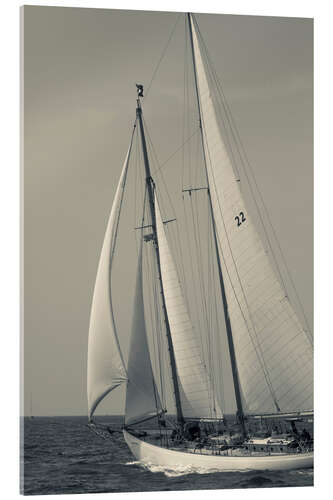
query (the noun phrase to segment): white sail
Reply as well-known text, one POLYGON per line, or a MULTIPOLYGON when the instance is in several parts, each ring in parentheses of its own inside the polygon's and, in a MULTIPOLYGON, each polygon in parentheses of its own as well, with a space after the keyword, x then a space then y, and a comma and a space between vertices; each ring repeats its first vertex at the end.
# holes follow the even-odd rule
POLYGON ((189 317, 174 262, 168 244, 156 196, 155 195, 156 225, 160 257, 162 281, 166 306, 173 344, 177 370, 180 386, 180 394, 184 416, 189 417, 215 418, 222 417, 221 409, 212 391, 212 387, 203 361, 198 338, 194 330, 189 317))
POLYGON ((126 399, 125 424, 131 424, 142 421, 161 412, 162 407, 154 380, 147 339, 144 311, 142 269, 142 240, 141 242, 138 263, 132 327, 128 364, 127 371, 128 377, 126 399))
POLYGON ((276 277, 271 264, 245 206, 239 184, 236 179, 228 153, 220 133, 209 84, 195 26, 191 19, 203 134, 209 185, 219 244, 220 254, 237 361, 237 366, 247 412, 267 412, 313 409, 313 349, 280 283, 276 277))
POLYGON ((87 389, 89 418, 91 418, 98 404, 108 393, 127 379, 125 367, 120 348, 113 313, 111 297, 111 277, 114 251, 119 218, 131 147, 130 146, 124 163, 114 199, 106 231, 98 267, 92 304, 90 320, 88 347, 88 358, 87 389))

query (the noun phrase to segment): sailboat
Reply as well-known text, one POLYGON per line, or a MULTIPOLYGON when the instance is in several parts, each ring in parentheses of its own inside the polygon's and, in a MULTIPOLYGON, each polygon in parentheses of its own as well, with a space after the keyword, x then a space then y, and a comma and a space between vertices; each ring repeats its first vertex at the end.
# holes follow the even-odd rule
POLYGON ((229 150, 222 134, 200 32, 194 14, 187 14, 187 27, 193 67, 196 100, 205 173, 207 185, 201 188, 207 192, 218 289, 217 298, 223 311, 224 329, 230 362, 232 386, 237 409, 238 442, 233 444, 219 439, 218 433, 212 437, 207 430, 203 440, 202 433, 206 422, 223 422, 223 402, 205 362, 198 334, 195 330, 166 231, 167 221, 163 220, 155 183, 151 174, 142 103, 144 88, 137 83, 136 116, 130 142, 114 198, 99 262, 91 310, 88 347, 88 413, 90 422, 99 403, 118 386, 126 384, 125 424, 123 430, 124 439, 135 458, 143 463, 165 466, 188 466, 219 470, 288 470, 313 466, 313 446, 309 443, 302 447, 295 437, 275 439, 271 436, 260 439, 250 435, 249 418, 300 418, 313 415, 313 349, 312 340, 298 318, 273 265, 246 205, 239 180, 234 170, 229 150), (138 133, 145 178, 144 208, 149 214, 149 220, 142 217, 139 240, 138 258, 129 355, 126 363, 121 344, 122 333, 117 327, 112 280, 115 254, 128 171, 133 148, 133 136, 138 133), (159 296, 158 304, 166 343, 170 379, 176 411, 176 419, 168 421, 147 335, 143 277, 143 252, 145 246, 150 246, 156 272, 159 296), (150 419, 156 419, 160 432, 155 439, 135 428, 150 419), (192 426, 195 436, 189 432, 192 426), (170 425, 172 432, 165 430, 170 425))

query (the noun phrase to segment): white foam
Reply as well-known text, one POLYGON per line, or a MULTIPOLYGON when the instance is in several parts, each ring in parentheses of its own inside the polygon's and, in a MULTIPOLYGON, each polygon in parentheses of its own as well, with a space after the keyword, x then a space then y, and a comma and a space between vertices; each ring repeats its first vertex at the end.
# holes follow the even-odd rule
MULTIPOLYGON (((192 474, 207 474, 221 472, 219 469, 213 468, 202 467, 197 467, 190 465, 185 466, 176 464, 172 467, 168 466, 156 465, 149 462, 145 463, 138 461, 133 461, 131 462, 127 462, 126 465, 136 465, 148 470, 153 473, 163 473, 167 477, 177 477, 192 474)), ((233 470, 227 471, 227 470, 223 472, 237 472, 233 470)), ((249 472, 247 471, 236 471, 239 472, 249 472)))
POLYGON ((314 472, 313 469, 308 469, 310 470, 297 470, 291 471, 292 474, 305 475, 309 476, 313 476, 314 472))

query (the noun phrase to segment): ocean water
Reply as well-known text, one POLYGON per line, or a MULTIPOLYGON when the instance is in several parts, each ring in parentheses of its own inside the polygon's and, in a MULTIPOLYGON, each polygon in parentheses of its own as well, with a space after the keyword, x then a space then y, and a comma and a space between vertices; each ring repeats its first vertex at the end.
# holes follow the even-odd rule
MULTIPOLYGON (((305 486, 313 486, 313 470, 309 469, 281 472, 260 471, 236 472, 209 472, 203 469, 195 473, 187 468, 168 469, 160 467, 144 466, 135 461, 124 441, 122 433, 116 433, 103 438, 88 429, 86 417, 37 417, 24 419, 22 426, 24 430, 22 437, 21 474, 21 492, 27 495, 49 494, 152 491, 239 488, 255 488, 305 486)), ((99 417, 95 420, 103 425, 120 426, 122 421, 120 417, 99 417)))

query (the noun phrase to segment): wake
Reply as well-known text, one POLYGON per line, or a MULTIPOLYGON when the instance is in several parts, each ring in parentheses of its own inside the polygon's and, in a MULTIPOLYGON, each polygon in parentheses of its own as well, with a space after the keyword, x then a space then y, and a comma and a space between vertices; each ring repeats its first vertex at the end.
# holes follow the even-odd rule
POLYGON ((125 464, 128 465, 134 465, 149 471, 153 473, 163 473, 167 477, 177 477, 184 476, 192 474, 209 474, 231 472, 240 472, 245 473, 250 471, 244 470, 245 471, 226 470, 222 472, 219 469, 200 466, 185 465, 176 464, 171 467, 169 466, 156 465, 148 462, 144 463, 139 461, 132 461, 125 464))

